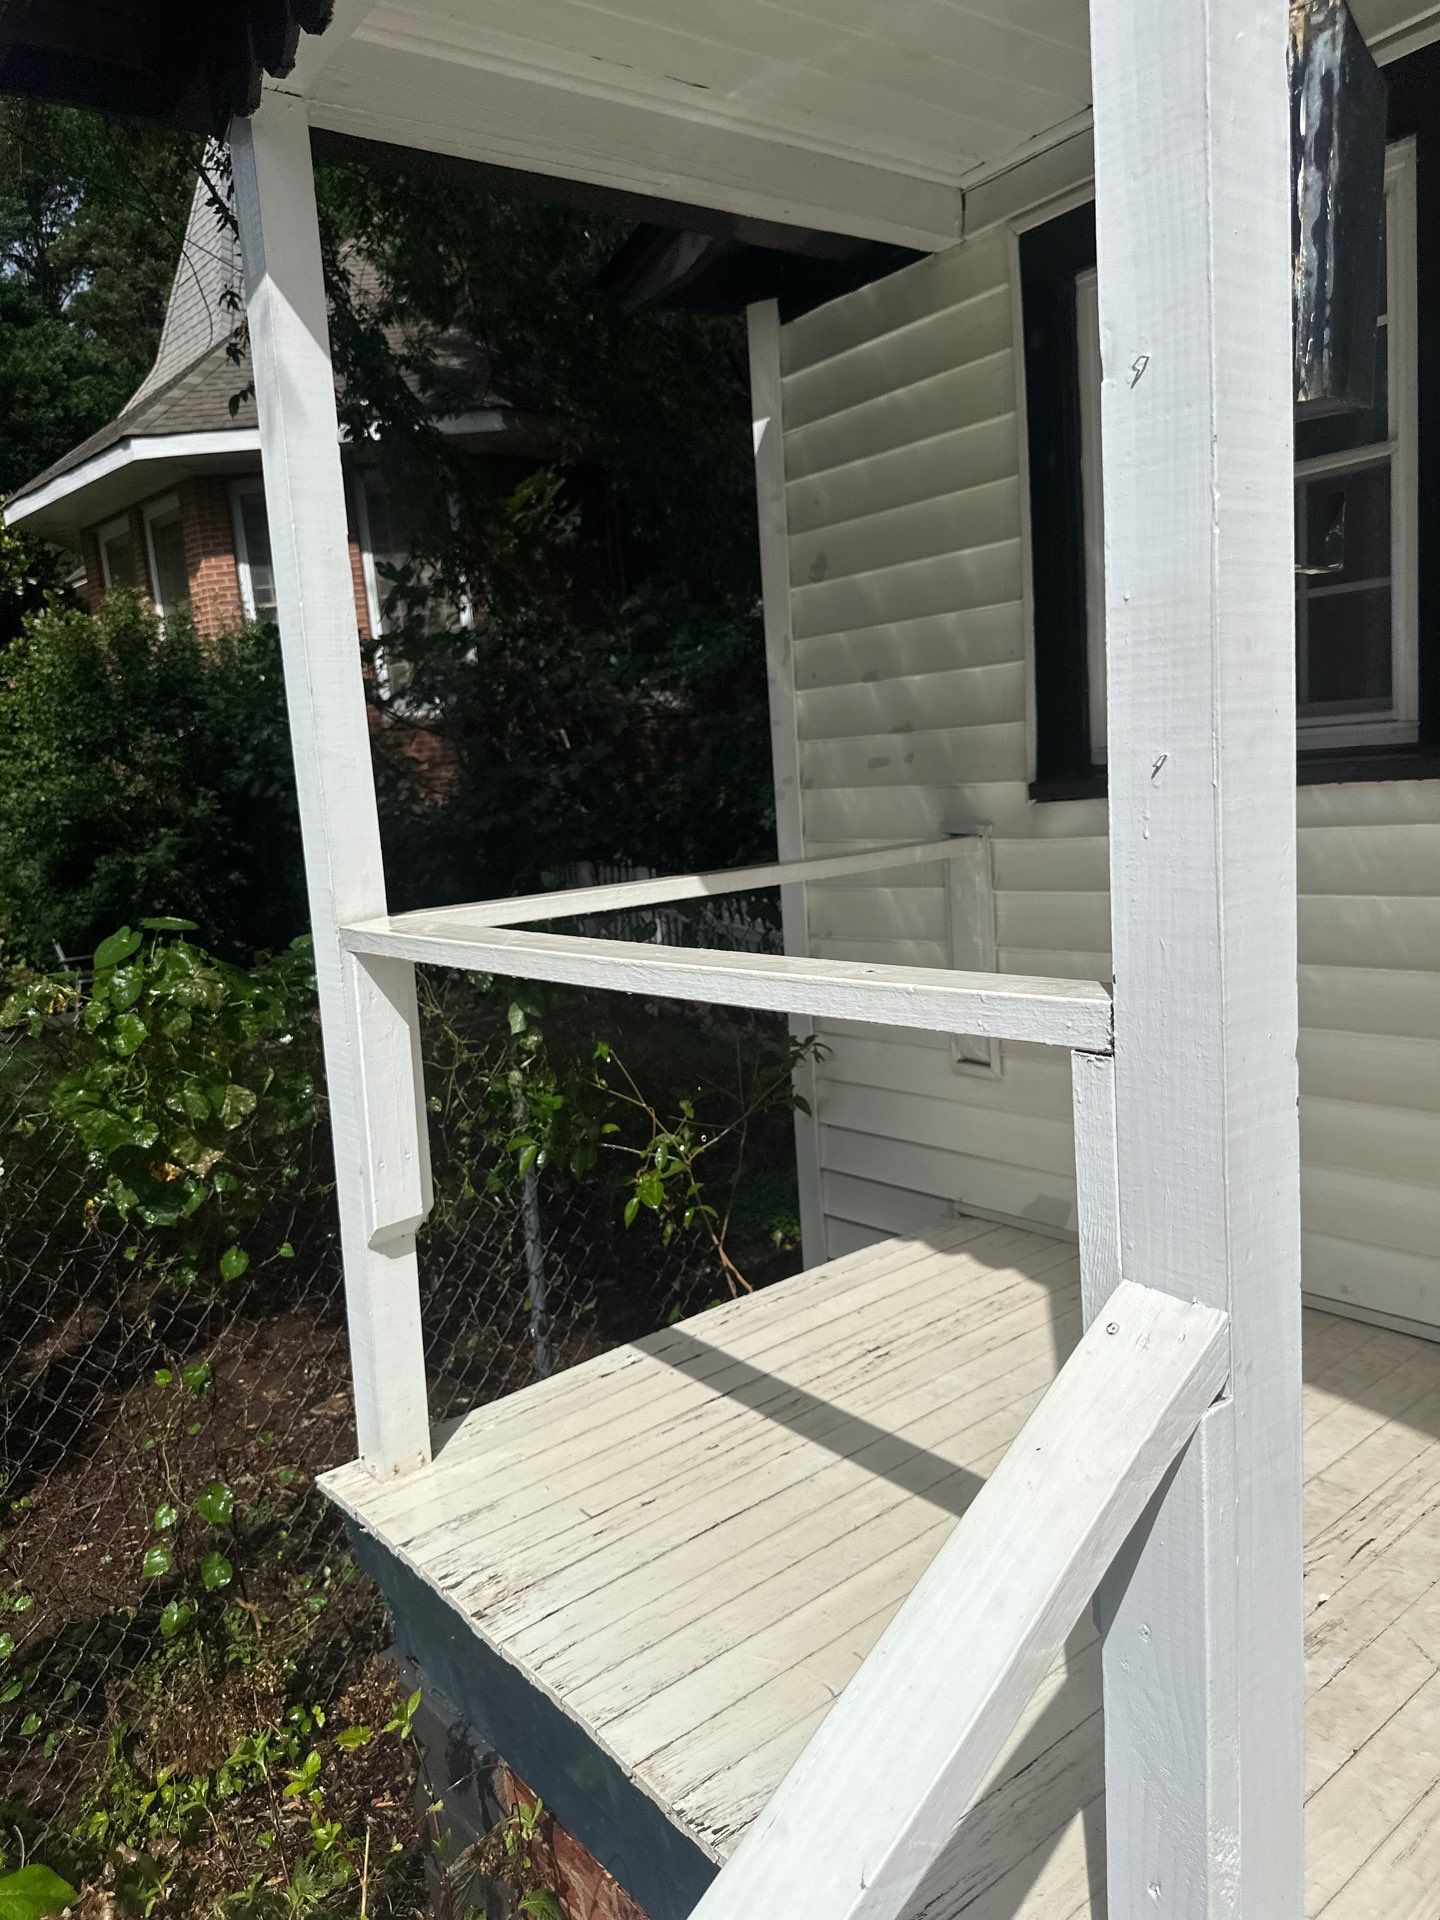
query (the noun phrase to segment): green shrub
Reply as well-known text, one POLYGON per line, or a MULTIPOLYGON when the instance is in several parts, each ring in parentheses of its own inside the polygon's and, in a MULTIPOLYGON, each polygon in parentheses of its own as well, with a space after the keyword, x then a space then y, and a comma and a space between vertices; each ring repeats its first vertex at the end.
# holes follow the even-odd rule
POLYGON ((0 1009, 0 1031, 22 1029, 46 1050, 55 1073, 47 1094, 51 1111, 84 1149, 87 1169, 79 1187, 87 1215, 105 1213, 141 1228, 184 1228, 185 1246, 168 1254, 172 1276, 186 1282, 216 1264, 222 1280, 237 1280, 250 1264, 252 1250, 288 1258, 287 1224, 296 1205, 312 1201, 326 1178, 316 1126, 321 1110, 319 1029, 308 940, 246 971, 216 958, 184 939, 191 923, 150 921, 109 935, 95 951, 95 978, 87 992, 65 974, 21 975, 0 1009))
POLYGON ((184 623, 160 623, 134 595, 115 594, 97 616, 56 606, 37 614, 0 660, 0 935, 9 958, 51 965, 56 943, 70 954, 86 954, 114 925, 142 915, 178 915, 202 923, 217 950, 237 958, 281 946, 305 927, 303 873, 277 640, 271 630, 254 629, 202 644, 184 623))

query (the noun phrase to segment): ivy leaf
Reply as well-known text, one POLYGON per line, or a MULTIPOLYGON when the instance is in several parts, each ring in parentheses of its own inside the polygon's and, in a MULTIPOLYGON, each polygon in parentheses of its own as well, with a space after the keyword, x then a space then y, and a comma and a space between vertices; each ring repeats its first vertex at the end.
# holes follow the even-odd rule
POLYGON ((141 919, 139 924, 144 930, 158 932, 192 932, 198 930, 198 923, 185 919, 169 916, 152 916, 141 919))
POLYGON ((186 1365, 182 1370, 182 1378, 184 1386, 197 1397, 203 1397, 210 1387, 213 1377, 213 1369, 208 1359, 186 1365))
POLYGON ((159 1622, 160 1631, 163 1638, 171 1639, 177 1636, 189 1623, 194 1616, 195 1608, 189 1600, 170 1600, 162 1610, 159 1622))
POLYGON ((94 965, 97 971, 115 967, 136 951, 141 945, 141 935, 126 925, 100 943, 93 956, 94 965))
POLYGON ((225 1556, 217 1551, 213 1551, 205 1556, 201 1564, 201 1578, 206 1590, 212 1592, 220 1590, 229 1585, 234 1576, 233 1566, 225 1556))
POLYGON ((195 1511, 212 1526, 221 1527, 229 1523, 234 1513, 234 1496, 230 1487, 222 1481, 216 1479, 195 1502, 195 1511))
POLYGON ((148 1037, 148 1028, 143 1020, 131 1011, 120 1015, 114 1024, 113 1043, 114 1051, 124 1057, 132 1055, 148 1037))
POLYGON ((284 1260, 291 1260, 295 1258, 295 1251, 293 1245, 287 1240, 281 1244, 277 1250, 277 1257, 284 1260))
POLYGON ((177 1507, 171 1503, 167 1502, 157 1507, 153 1519, 153 1526, 156 1531, 164 1531, 174 1527, 178 1521, 179 1515, 177 1507))
POLYGON ((517 1164, 519 1174, 523 1176, 527 1175, 535 1168, 539 1155, 540 1149, 536 1143, 530 1142, 520 1152, 517 1164))
POLYGON ((638 1196, 633 1196, 627 1201, 624 1211, 624 1224, 627 1228, 632 1226, 638 1214, 640 1203, 638 1196))
POLYGON ((536 1889, 525 1894, 519 1903, 517 1911, 529 1920, 565 1920, 564 1911, 554 1893, 544 1889, 536 1889))
POLYGON ((239 1126, 254 1112, 257 1105, 257 1094, 249 1088, 235 1083, 226 1085, 217 1110, 221 1124, 228 1130, 233 1130, 239 1126))
POLYGON ((61 1913, 79 1898, 77 1890, 49 1868, 39 1864, 30 1864, 0 1877, 0 1920, 46 1920, 61 1913))
POLYGON ((173 1566, 173 1555, 168 1547, 160 1543, 153 1543, 143 1554, 141 1566, 142 1576, 148 1579, 161 1577, 169 1573, 173 1566))
POLYGON ((507 1012, 508 1029, 513 1036, 517 1036, 525 1031, 527 1026, 527 1018, 524 1008, 517 1003, 512 1002, 509 1006, 507 1012))
POLYGON ((237 1245, 232 1245, 221 1257, 219 1265, 222 1278, 228 1281, 236 1280, 246 1272, 250 1263, 249 1253, 237 1245))
POLYGON ((0 1636, 0 1661, 9 1659, 14 1651, 15 1643, 12 1635, 4 1631, 0 1636))
POLYGON ((124 1011, 134 1006, 143 991, 145 974, 139 965, 117 968, 109 984, 109 1003, 118 1011, 124 1011))

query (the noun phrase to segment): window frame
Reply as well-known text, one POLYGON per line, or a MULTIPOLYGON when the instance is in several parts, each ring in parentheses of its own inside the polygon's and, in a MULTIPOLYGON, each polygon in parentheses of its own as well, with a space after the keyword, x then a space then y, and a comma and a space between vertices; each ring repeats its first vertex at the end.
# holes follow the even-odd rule
POLYGON ((101 566, 102 584, 105 592, 113 591, 115 585, 107 549, 108 543, 118 536, 124 536, 130 543, 133 551, 135 547, 134 534, 130 513, 124 513, 100 524, 94 532, 101 566))
MULTIPOLYGON (((349 473, 351 512, 360 559, 369 620, 376 689, 383 701, 398 705, 403 696, 392 686, 392 650, 387 647, 383 627, 383 614, 374 549, 367 483, 372 480, 385 487, 384 476, 371 466, 357 466, 349 473)), ((473 607, 468 595, 461 594, 458 604, 459 625, 463 631, 474 628, 473 607)), ((451 499, 452 512, 457 504, 451 499)))
POLYGON ((229 494, 237 578, 243 614, 248 623, 261 620, 255 596, 252 559, 244 523, 243 507, 246 500, 258 500, 264 509, 266 500, 263 477, 251 475, 235 479, 230 483, 229 494))
MULTIPOLYGON (((145 544, 145 556, 149 577, 149 596, 156 615, 162 620, 170 616, 162 598, 159 583, 159 571, 154 543, 153 522, 165 516, 174 515, 180 522, 183 548, 183 516, 178 495, 170 494, 145 504, 141 510, 145 544)), ((187 570, 186 610, 190 608, 189 579, 187 570)))
POLYGON ((1297 490, 1303 481, 1389 464, 1391 500, 1391 713, 1368 720, 1354 714, 1297 717, 1297 732, 1303 751, 1324 751, 1342 747, 1415 746, 1419 739, 1418 486, 1418 248, 1415 140, 1413 136, 1391 143, 1386 158, 1388 439, 1339 453, 1294 461, 1297 490))
MULTIPOLYGON (((1086 432, 1079 355, 1084 325, 1075 296, 1076 282, 1094 269, 1094 203, 1088 192, 1032 210, 1012 224, 1026 446, 1026 594, 1030 711, 1031 796, 1040 800, 1104 796, 1103 678, 1096 686, 1095 657, 1103 642, 1103 607, 1094 618, 1094 597, 1087 592, 1088 551, 1102 534, 1103 501, 1097 510, 1098 433, 1086 432)), ((1388 715, 1297 716, 1300 782, 1433 777, 1440 773, 1435 618, 1436 569, 1428 563, 1421 535, 1440 497, 1440 450, 1421 463, 1426 406, 1436 402, 1437 315, 1425 302, 1435 293, 1438 247, 1425 241, 1423 224, 1437 204, 1437 157, 1427 136, 1428 113, 1393 112, 1387 156, 1387 311, 1391 334, 1390 438, 1341 455, 1295 463, 1296 487, 1308 475, 1388 463, 1391 470, 1392 705, 1388 715)))

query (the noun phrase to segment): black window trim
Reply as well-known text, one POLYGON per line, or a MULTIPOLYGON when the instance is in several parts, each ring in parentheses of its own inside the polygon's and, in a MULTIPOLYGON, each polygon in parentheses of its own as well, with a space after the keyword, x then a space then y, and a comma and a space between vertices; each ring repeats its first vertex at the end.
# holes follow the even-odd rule
MULTIPOLYGON (((1077 274, 1096 264, 1094 203, 1089 201, 1019 234, 1029 487, 1035 774, 1028 791, 1037 802, 1102 798, 1107 792, 1106 768, 1093 763, 1090 740, 1079 390, 1073 286, 1077 274)), ((1418 741, 1411 747, 1304 747, 1297 754, 1298 785, 1440 778, 1440 48, 1438 44, 1391 65, 1388 140, 1416 137, 1416 334, 1418 425, 1418 741)))

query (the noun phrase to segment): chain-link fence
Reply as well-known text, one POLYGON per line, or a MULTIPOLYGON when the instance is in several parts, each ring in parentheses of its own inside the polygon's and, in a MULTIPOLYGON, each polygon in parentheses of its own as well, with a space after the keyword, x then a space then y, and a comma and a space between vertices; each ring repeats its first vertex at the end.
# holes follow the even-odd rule
MULTIPOLYGON (((195 1258, 182 1233, 137 1229, 96 1201, 94 1163, 57 1107, 55 1052, 23 1027, 0 1035, 0 1805, 0 1869, 41 1854, 80 1879, 101 1871, 101 1912, 259 1913, 292 1829, 321 1863, 384 1843, 394 1905, 370 1891, 370 1912, 411 1912, 407 1858, 419 1841, 398 1745, 325 1749, 325 1776, 302 1783, 320 1726, 380 1715, 372 1699, 385 1624, 313 1479, 354 1452, 342 1281, 322 1136, 316 1177, 302 1181, 265 1242, 276 1250, 229 1279, 195 1258), (220 1804, 252 1807, 244 1823, 220 1818, 220 1804), (266 1771, 266 1728, 280 1742, 266 1771), (166 1812, 182 1781, 191 1800, 166 1812)), ((574 1152, 564 1174, 525 1148, 527 1081, 513 1070, 516 1018, 492 983, 433 986, 423 997, 438 1200, 420 1250, 432 1416, 442 1420, 702 1306, 727 1288, 710 1237, 648 1206, 637 1221, 612 1168, 574 1152), (495 1090, 514 1083, 515 1136, 494 1125, 495 1090)), ((623 1103, 653 1131, 676 1087, 653 1082, 658 1063, 692 1090, 739 1070, 776 1036, 687 1010, 616 1001, 562 1008, 574 1058, 625 1051, 623 1103)), ((760 1282, 798 1263, 787 1111, 771 1099, 750 1115, 752 1173, 726 1168, 723 1217, 738 1257, 760 1282)), ((278 1869, 292 1891, 295 1847, 278 1869)))

